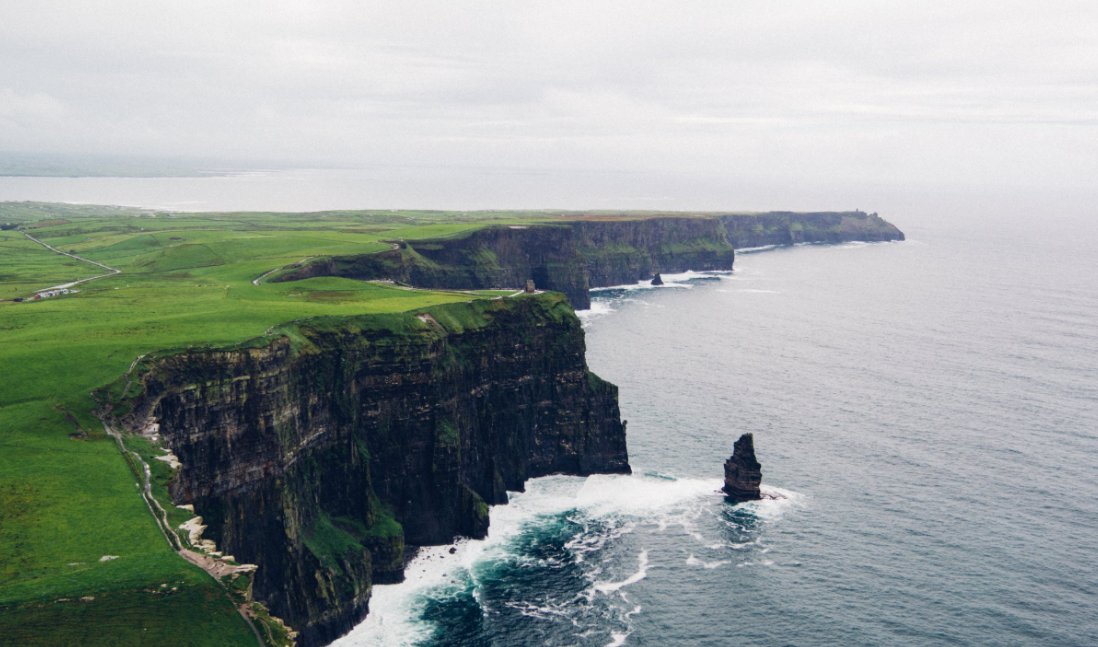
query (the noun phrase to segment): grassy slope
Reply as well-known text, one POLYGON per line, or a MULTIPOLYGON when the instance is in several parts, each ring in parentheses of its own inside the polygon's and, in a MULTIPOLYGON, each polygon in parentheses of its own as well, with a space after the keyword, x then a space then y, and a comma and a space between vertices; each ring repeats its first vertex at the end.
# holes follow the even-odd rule
MULTIPOLYGON (((378 239, 447 235, 478 226, 485 216, 450 222, 438 214, 401 213, 300 215, 234 214, 170 217, 41 206, 29 210, 21 204, 16 216, 30 212, 46 220, 24 226, 37 237, 57 247, 121 269, 124 273, 84 285, 80 294, 31 303, 0 302, 0 363, 5 369, 0 395, 0 643, 36 644, 174 644, 226 644, 255 642, 214 581, 170 551, 138 495, 135 477, 95 420, 90 392, 120 377, 137 356, 160 349, 233 344, 255 337, 275 325, 305 317, 399 312, 475 298, 473 294, 406 290, 342 279, 320 278, 300 282, 253 285, 251 280, 269 270, 314 255, 361 253, 388 247, 378 239)), ((60 281, 102 273, 28 242, 18 231, 0 231, 0 299, 24 296, 60 281)), ((0 222, 15 221, 15 217, 0 206, 0 222)))

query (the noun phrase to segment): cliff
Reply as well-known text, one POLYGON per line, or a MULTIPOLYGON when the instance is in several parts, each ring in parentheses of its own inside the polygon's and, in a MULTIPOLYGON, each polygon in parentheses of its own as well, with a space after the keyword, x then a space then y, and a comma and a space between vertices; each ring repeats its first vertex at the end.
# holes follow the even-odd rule
POLYGON ((563 292, 577 310, 589 307, 588 288, 624 284, 652 278, 655 273, 693 270, 726 270, 732 267, 734 252, 718 219, 695 216, 633 220, 610 219, 492 226, 473 231, 459 237, 396 242, 397 249, 375 254, 332 257, 315 261, 282 275, 275 280, 293 280, 312 276, 331 275, 362 279, 390 279, 418 287, 452 289, 520 288, 531 278, 538 289, 563 292))
POLYGON ((904 240, 903 232, 874 213, 855 212, 816 212, 806 213, 784 212, 719 216, 729 240, 736 249, 769 246, 785 246, 804 243, 838 243, 854 241, 874 242, 904 240))
POLYGON ((629 472, 624 429, 618 412, 617 388, 587 371, 582 328, 563 297, 549 294, 433 307, 415 314, 307 321, 253 347, 192 352, 161 357, 141 377, 144 392, 134 401, 128 424, 135 429, 157 422, 162 440, 183 463, 170 489, 176 504, 192 503, 208 525, 207 535, 239 560, 260 565, 254 579, 254 597, 300 632, 302 645, 324 644, 347 631, 367 613, 371 583, 401 580, 405 546, 446 543, 456 535, 483 537, 488 527, 487 504, 506 502, 506 490, 521 490, 526 479, 553 473, 629 472))
POLYGON ((393 242, 394 249, 380 253, 319 258, 282 274, 274 280, 295 280, 315 276, 339 276, 361 279, 389 279, 418 287, 452 289, 520 288, 531 278, 539 289, 563 292, 577 310, 590 307, 589 288, 628 284, 653 278, 656 273, 733 269, 734 248, 813 243, 902 240, 903 232, 874 214, 859 212, 830 212, 808 213, 774 212, 743 215, 705 214, 670 216, 600 216, 560 222, 532 222, 528 225, 499 225, 482 228, 457 237, 393 242))

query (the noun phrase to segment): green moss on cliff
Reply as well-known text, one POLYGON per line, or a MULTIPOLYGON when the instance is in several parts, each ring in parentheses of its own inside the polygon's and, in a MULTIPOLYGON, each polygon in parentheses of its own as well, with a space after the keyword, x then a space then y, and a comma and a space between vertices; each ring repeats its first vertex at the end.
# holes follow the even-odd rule
POLYGON ((356 521, 344 518, 341 525, 337 525, 327 513, 321 511, 311 526, 306 529, 304 535, 304 546, 328 569, 342 574, 341 562, 349 556, 360 557, 365 548, 360 543, 366 529, 356 521), (348 530, 357 530, 361 533, 357 536, 348 530))
POLYGON ((437 429, 436 442, 441 445, 448 447, 457 447, 460 442, 460 436, 457 428, 451 419, 442 419, 438 421, 436 428, 437 429))
POLYGON ((403 538, 403 528, 393 515, 387 506, 378 502, 375 509, 370 525, 362 525, 362 532, 361 536, 364 538, 403 538))

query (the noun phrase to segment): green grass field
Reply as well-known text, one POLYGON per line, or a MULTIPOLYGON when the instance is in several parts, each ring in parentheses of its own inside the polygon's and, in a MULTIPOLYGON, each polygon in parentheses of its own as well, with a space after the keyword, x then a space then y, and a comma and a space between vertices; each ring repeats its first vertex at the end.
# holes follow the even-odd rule
POLYGON ((0 222, 20 226, 0 231, 0 441, 0 644, 236 644, 256 641, 215 581, 171 551, 140 497, 137 478, 94 415, 93 391, 119 380, 138 356, 162 350, 233 345, 262 335, 276 326, 304 318, 405 312, 439 304, 497 297, 500 293, 423 291, 331 277, 280 283, 252 282, 271 270, 312 257, 387 250, 386 240, 456 235, 493 221, 507 222, 542 214, 403 212, 350 212, 307 214, 171 214, 101 207, 0 203, 0 222), (100 267, 52 252, 24 236, 24 231, 59 249, 119 269, 122 273, 80 285, 80 293, 37 301, 11 301, 59 283, 104 274, 100 267))

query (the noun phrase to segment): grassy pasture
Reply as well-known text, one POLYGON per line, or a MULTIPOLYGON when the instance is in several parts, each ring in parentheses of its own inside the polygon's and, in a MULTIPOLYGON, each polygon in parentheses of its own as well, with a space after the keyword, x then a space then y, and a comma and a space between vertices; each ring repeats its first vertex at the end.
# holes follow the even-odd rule
POLYGON ((103 270, 93 265, 52 252, 25 237, 21 232, 12 230, 0 231, 0 299, 12 299, 16 297, 28 296, 36 290, 102 274, 103 270))
POLYGON ((0 231, 0 418, 0 644, 232 644, 254 642, 252 634, 212 579, 174 554, 160 534, 138 493, 137 479, 93 415, 92 391, 118 380, 138 356, 162 350, 237 344, 298 319, 395 314, 441 304, 501 296, 499 292, 422 291, 336 278, 315 278, 297 282, 252 284, 267 271, 314 256, 365 253, 389 248, 385 240, 456 235, 491 222, 519 218, 516 214, 444 214, 436 212, 384 212, 297 214, 168 214, 119 209, 0 203, 0 223, 15 223, 52 246, 122 270, 120 274, 81 285, 79 294, 20 304, 9 300, 48 286, 104 273, 101 268, 50 252, 13 229, 0 231))

